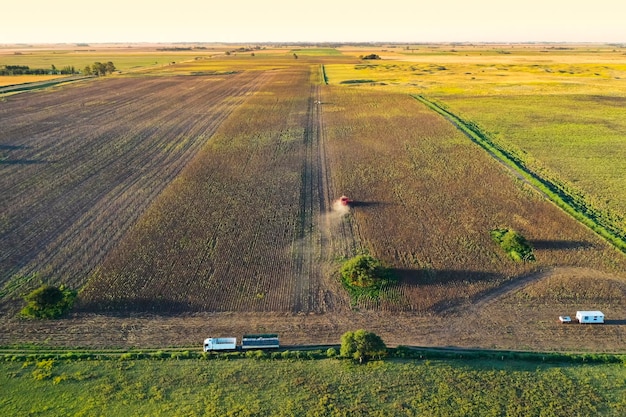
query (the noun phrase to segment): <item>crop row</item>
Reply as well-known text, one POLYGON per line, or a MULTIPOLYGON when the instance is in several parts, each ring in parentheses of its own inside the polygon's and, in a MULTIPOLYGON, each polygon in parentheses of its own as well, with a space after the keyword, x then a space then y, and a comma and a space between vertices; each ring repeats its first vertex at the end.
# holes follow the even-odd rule
POLYGON ((3 180, 0 231, 0 256, 2 295, 24 291, 23 286, 35 277, 51 282, 60 281, 76 287, 83 285, 90 272, 157 195, 184 167, 228 115, 262 80, 262 76, 252 73, 232 76, 222 81, 199 77, 122 78, 99 81, 55 91, 10 97, 0 111, 3 124, 0 140, 4 157, 0 166, 3 180))
POLYGON ((308 238, 316 206, 312 176, 317 175, 317 167, 309 165, 315 160, 311 143, 315 135, 311 130, 313 105, 310 68, 303 66, 267 73, 264 85, 227 119, 198 155, 160 196, 94 274, 81 296, 82 309, 113 309, 149 311, 267 311, 316 310, 322 293, 318 271, 311 265, 317 258, 316 239, 308 238))

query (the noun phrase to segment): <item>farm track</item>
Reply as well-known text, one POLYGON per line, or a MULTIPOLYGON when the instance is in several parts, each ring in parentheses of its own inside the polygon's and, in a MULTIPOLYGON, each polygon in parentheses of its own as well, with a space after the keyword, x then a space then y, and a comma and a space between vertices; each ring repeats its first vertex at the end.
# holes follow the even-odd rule
POLYGON ((6 101, 11 105, 0 109, 0 117, 7 121, 0 135, 0 142, 8 151, 10 157, 0 164, 3 177, 2 221, 0 225, 0 264, 3 270, 2 283, 4 293, 20 288, 21 282, 9 283, 12 276, 26 276, 37 271, 46 279, 57 279, 60 275, 69 285, 81 285, 88 273, 159 193, 183 168, 235 107, 241 103, 249 92, 258 88, 266 77, 256 73, 237 75, 220 82, 205 82, 200 78, 173 77, 153 79, 112 79, 40 94, 24 94, 6 101), (40 265, 48 265, 43 272, 40 265), (177 97, 173 106, 171 97, 177 97))
POLYGON ((300 198, 300 222, 295 259, 296 273, 293 306, 294 313, 314 311, 314 300, 311 295, 312 287, 319 283, 319 268, 315 268, 315 258, 319 251, 319 246, 314 228, 315 219, 319 219, 319 211, 315 210, 315 201, 320 199, 317 183, 319 167, 314 157, 315 149, 319 143, 318 123, 316 123, 317 115, 315 109, 318 93, 315 85, 311 85, 311 90, 307 105, 306 124, 304 128, 305 156, 302 171, 302 180, 300 198))
POLYGON ((322 312, 337 305, 338 301, 332 291, 328 290, 329 282, 324 282, 326 276, 331 274, 330 267, 333 258, 338 255, 348 256, 354 252, 354 233, 349 222, 340 215, 333 212, 333 201, 339 197, 333 189, 331 171, 325 141, 325 129, 323 115, 322 87, 314 82, 311 86, 306 119, 305 138, 306 149, 302 176, 300 240, 296 257, 297 275, 293 309, 295 313, 322 312))

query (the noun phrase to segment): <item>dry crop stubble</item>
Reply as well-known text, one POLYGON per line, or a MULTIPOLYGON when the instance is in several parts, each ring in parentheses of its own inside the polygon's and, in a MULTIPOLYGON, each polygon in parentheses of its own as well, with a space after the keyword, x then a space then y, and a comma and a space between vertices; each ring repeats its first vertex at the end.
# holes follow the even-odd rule
POLYGON ((84 310, 101 309, 151 311, 162 313, 188 311, 319 311, 327 294, 322 290, 320 269, 316 264, 320 256, 319 240, 309 234, 318 232, 313 226, 319 216, 318 171, 318 145, 314 143, 314 110, 309 66, 262 73, 266 81, 258 93, 252 96, 229 118, 198 156, 163 194, 104 263, 81 295, 84 310))
POLYGON ((240 74, 219 83, 200 78, 122 78, 99 81, 49 92, 25 94, 9 98, 0 111, 5 122, 0 137, 5 157, 0 165, 3 174, 2 223, 0 238, 3 292, 15 295, 24 290, 28 280, 23 278, 33 276, 51 283, 62 282, 78 288, 84 284, 87 276, 154 198, 182 169, 236 105, 235 97, 241 102, 247 93, 257 87, 258 77, 253 74, 240 74), (172 96, 177 97, 177 106, 172 106, 172 96))

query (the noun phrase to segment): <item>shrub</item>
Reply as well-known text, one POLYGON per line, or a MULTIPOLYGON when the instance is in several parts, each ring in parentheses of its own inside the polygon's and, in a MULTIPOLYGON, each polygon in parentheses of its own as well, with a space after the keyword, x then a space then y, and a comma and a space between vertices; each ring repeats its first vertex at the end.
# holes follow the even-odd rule
POLYGON ((527 240, 519 233, 513 230, 504 228, 495 229, 490 232, 492 238, 514 261, 535 261, 535 257, 533 253, 533 249, 527 240))
POLYGON ((71 309, 77 294, 77 292, 62 285, 59 287, 48 285, 42 285, 24 297, 27 304, 20 313, 23 317, 45 319, 54 319, 62 316, 71 309))
POLYGON ((388 269, 383 266, 381 261, 369 255, 357 255, 344 263, 340 270, 341 278, 343 284, 353 298, 353 301, 357 301, 361 296, 377 299, 380 293, 381 288, 394 282, 395 278, 388 269))

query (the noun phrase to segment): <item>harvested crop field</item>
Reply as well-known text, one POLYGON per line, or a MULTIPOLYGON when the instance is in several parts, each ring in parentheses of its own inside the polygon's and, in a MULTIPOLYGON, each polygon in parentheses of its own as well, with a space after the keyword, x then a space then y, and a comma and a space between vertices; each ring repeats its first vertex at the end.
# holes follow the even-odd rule
POLYGON ((326 194, 320 182, 322 177, 316 117, 317 88, 311 84, 311 74, 308 66, 272 73, 268 81, 225 123, 197 157, 161 196, 96 272, 81 296, 84 310, 130 310, 166 312, 199 311, 269 311, 320 312, 327 308, 325 303, 334 299, 323 282, 320 244, 312 229, 317 224, 326 194))
POLYGON ((30 281, 63 282, 74 287, 81 287, 90 273, 146 208, 203 146, 230 112, 264 81, 264 75, 259 73, 236 74, 222 79, 194 77, 120 78, 85 83, 52 91, 23 94, 7 99, 0 108, 3 125, 0 135, 2 194, 0 201, 0 283, 3 295, 16 295, 23 291, 30 281))
MULTIPOLYGON (((301 59, 279 68, 253 67, 248 58, 238 72, 189 76, 119 77, 6 98, 0 113, 8 128, 0 132, 2 189, 0 232, 3 318, 0 322, 0 345, 28 342, 75 346, 195 346, 203 336, 277 331, 285 344, 336 343, 344 331, 365 328, 379 333, 388 344, 445 345, 543 349, 577 348, 592 351, 597 345, 584 330, 568 331, 552 319, 580 305, 606 310, 607 317, 626 317, 626 306, 619 296, 626 274, 626 257, 572 219, 493 159, 445 120, 409 95, 369 88, 321 85, 319 65, 301 59), (398 284, 385 289, 379 300, 362 299, 353 306, 336 273, 344 259, 365 251, 385 261, 399 278, 398 284), (78 305, 70 318, 47 323, 16 318, 20 295, 42 282, 66 283, 80 290, 78 305), (517 263, 507 257, 490 239, 490 229, 509 226, 521 232, 534 246, 537 263, 517 263), (577 298, 543 297, 558 290, 576 273, 577 298), (354 202, 337 211, 335 201, 344 193, 354 202), (600 281, 603 291, 592 291, 600 281)), ((605 350, 620 350, 624 323, 593 329, 596 339, 604 337, 605 350)), ((208 63, 184 64, 185 72, 211 71, 208 63)))

